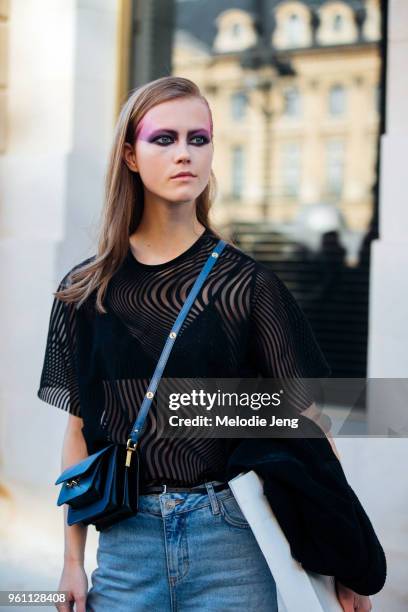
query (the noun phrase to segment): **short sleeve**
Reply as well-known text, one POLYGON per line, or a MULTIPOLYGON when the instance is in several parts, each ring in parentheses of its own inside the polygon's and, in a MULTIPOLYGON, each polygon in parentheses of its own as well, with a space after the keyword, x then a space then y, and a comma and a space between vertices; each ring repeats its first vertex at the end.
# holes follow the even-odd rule
POLYGON ((261 378, 290 379, 290 408, 299 413, 308 408, 316 399, 314 392, 316 385, 309 383, 304 379, 318 379, 330 376, 331 370, 318 344, 309 322, 292 294, 286 286, 272 270, 262 264, 258 264, 251 301, 250 353, 252 364, 261 378))
MULTIPOLYGON (((43 401, 60 408, 76 416, 81 417, 77 372, 75 365, 75 349, 76 345, 75 336, 75 329, 76 311, 74 303, 66 303, 54 297, 51 311, 43 365, 37 396, 43 401)), ((66 276, 59 285, 58 291, 66 287, 66 276)))

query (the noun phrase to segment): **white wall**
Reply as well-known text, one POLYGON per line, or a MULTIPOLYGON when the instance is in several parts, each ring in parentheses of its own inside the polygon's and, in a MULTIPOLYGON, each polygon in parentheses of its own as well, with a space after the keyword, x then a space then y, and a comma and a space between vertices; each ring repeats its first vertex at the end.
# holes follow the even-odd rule
POLYGON ((380 209, 380 237, 372 246, 370 289, 369 344, 368 377, 373 378, 401 378, 393 386, 395 395, 376 392, 369 394, 369 429, 371 433, 382 431, 386 434, 389 428, 402 434, 400 439, 387 438, 340 441, 351 481, 355 483, 362 500, 366 501, 368 509, 385 549, 389 565, 389 572, 385 590, 375 598, 379 610, 398 612, 408 609, 408 589, 406 583, 406 569, 408 565, 408 524, 406 519, 408 504, 408 439, 401 433, 408 425, 407 394, 408 364, 408 210, 406 199, 408 146, 408 118, 406 101, 408 96, 408 4, 405 0, 389 0, 388 54, 386 103, 387 111, 387 130, 381 142, 380 209))
POLYGON ((0 323, 1 346, 0 403, 0 468, 5 477, 33 484, 49 484, 49 475, 59 471, 63 430, 67 416, 64 412, 39 400, 36 396, 41 371, 53 291, 67 270, 93 252, 91 228, 102 205, 103 177, 115 116, 116 74, 116 36, 117 4, 115 0, 41 0, 40 11, 38 0, 12 0, 10 4, 10 44, 8 129, 9 135, 6 153, 0 157, 0 261, 2 312, 0 323))
POLYGON ((408 208, 406 204, 407 165, 408 147, 408 119, 406 101, 408 97, 408 73, 406 69, 408 58, 408 3, 404 0, 391 0, 389 4, 389 31, 386 104, 386 132, 381 141, 380 214, 380 238, 373 243, 370 288, 370 318, 369 373, 370 377, 397 377, 406 378, 408 374, 408 334, 407 315, 408 293, 408 208))
POLYGON ((66 200, 64 224, 64 239, 58 254, 58 273, 62 277, 68 269, 93 253, 96 235, 96 228, 103 200, 104 186, 104 177, 115 121, 115 107, 117 88, 117 32, 118 2, 114 0, 79 0, 77 4, 76 23, 74 76, 73 145, 67 160, 67 171, 66 200))

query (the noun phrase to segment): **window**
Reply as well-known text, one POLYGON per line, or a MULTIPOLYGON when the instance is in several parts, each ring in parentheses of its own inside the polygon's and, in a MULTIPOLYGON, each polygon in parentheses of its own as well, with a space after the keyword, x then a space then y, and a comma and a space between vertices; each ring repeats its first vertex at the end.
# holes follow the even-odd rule
POLYGON ((242 146, 235 146, 232 150, 232 196, 237 199, 241 198, 242 196, 244 180, 244 151, 242 146))
MULTIPOLYGON (((244 10, 233 8, 219 12, 215 20, 216 34, 213 41, 213 50, 218 53, 241 51, 255 45, 257 41, 257 34, 255 25, 253 15, 244 10)), ((212 22, 212 18, 207 15, 202 15, 198 13, 195 19, 194 25, 191 21, 192 31, 197 34, 199 39, 199 30, 206 31, 212 22), (207 17, 209 20, 207 25, 207 17)), ((206 3, 200 2, 204 5, 206 3)))
POLYGON ((300 95, 298 90, 296 87, 292 87, 286 89, 283 94, 284 96, 284 115, 292 117, 296 117, 300 115, 300 95))
POLYGON ((245 116, 247 107, 247 95, 243 92, 235 92, 231 97, 231 112, 233 120, 240 120, 245 116))
POLYGON ((346 107, 346 93, 344 87, 341 85, 335 85, 330 89, 329 96, 329 109, 330 115, 341 115, 345 113, 346 107))
POLYGON ((339 14, 336 14, 333 19, 333 30, 336 32, 338 32, 342 30, 343 29, 344 21, 343 16, 339 14))
POLYGON ((282 186, 284 195, 291 196, 296 196, 299 194, 300 182, 300 162, 301 152, 299 143, 293 142, 284 143, 282 147, 282 186))
POLYGON ((325 45, 341 45, 356 42, 358 35, 358 28, 355 16, 355 12, 351 5, 351 2, 323 2, 319 10, 319 23, 316 34, 316 40, 318 44, 325 45))
POLYGON ((302 45, 303 33, 304 27, 299 15, 295 13, 290 15, 286 22, 286 33, 287 39, 289 46, 297 46, 302 45))
POLYGON ((310 2, 294 0, 289 0, 281 1, 275 0, 264 3, 270 5, 277 5, 276 8, 270 8, 274 12, 275 22, 275 27, 272 34, 272 45, 277 49, 300 48, 307 47, 312 44, 313 40, 311 19, 312 17, 310 2))
POLYGON ((327 190, 329 194, 339 196, 341 195, 343 189, 344 175, 344 142, 339 140, 332 140, 327 142, 326 148, 327 170, 327 190))
POLYGON ((242 27, 240 23, 234 23, 232 26, 232 36, 234 37, 239 37, 242 31, 242 27))

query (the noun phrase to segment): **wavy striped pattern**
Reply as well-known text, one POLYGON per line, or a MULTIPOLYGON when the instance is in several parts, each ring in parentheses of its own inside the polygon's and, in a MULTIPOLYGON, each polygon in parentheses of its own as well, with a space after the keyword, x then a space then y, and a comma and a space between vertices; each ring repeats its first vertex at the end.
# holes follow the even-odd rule
MULTIPOLYGON (((46 349, 40 383, 37 396, 46 402, 69 412, 76 416, 81 415, 77 372, 74 365, 77 350, 75 328, 75 308, 67 308, 67 305, 59 300, 54 299, 50 316, 50 321, 46 345, 46 349)), ((64 285, 60 282, 59 289, 64 285)))
MULTIPOLYGON (((44 363, 38 395, 41 399, 83 418, 88 449, 102 438, 125 444, 169 331, 197 276, 218 239, 209 229, 192 246, 172 261, 157 265, 146 265, 137 261, 130 250, 122 266, 110 283, 106 301, 109 316, 102 320, 95 315, 91 299, 79 310, 55 300, 52 309, 44 363)), ((255 377, 291 379, 290 394, 286 399, 297 412, 312 404, 313 396, 302 378, 327 377, 329 370, 308 322, 290 292, 271 269, 260 264, 234 246, 227 245, 205 283, 183 324, 163 375, 170 378, 226 378, 255 377)), ((229 441, 217 438, 166 439, 160 436, 157 418, 157 407, 154 401, 140 443, 144 474, 147 481, 189 485, 202 482, 203 478, 223 479, 229 441)))

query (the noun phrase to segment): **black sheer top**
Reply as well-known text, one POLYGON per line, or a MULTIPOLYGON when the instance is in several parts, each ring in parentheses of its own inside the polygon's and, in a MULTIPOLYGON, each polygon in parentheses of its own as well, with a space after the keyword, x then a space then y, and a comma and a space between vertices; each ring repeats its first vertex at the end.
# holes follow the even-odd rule
MULTIPOLYGON (((95 294, 91 295, 80 307, 54 299, 51 312, 45 354, 38 395, 40 399, 82 418, 84 437, 90 454, 106 445, 107 441, 125 444, 169 332, 201 269, 219 239, 207 228, 191 247, 170 261, 155 265, 138 263, 130 248, 122 265, 110 281, 105 301, 106 315, 95 310, 95 294)), ((329 376, 330 370, 307 320, 291 293, 271 269, 259 263, 233 245, 227 243, 183 323, 163 374, 166 378, 279 378, 283 377, 318 378, 329 376)), ((229 445, 221 438, 161 438, 155 435, 154 400, 140 442, 144 480, 189 486, 211 479, 223 480, 229 445)), ((314 401, 300 385, 293 404, 300 413, 314 401)), ((70 281, 70 270, 62 280, 58 288, 65 287, 70 281)))

